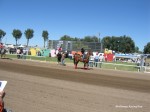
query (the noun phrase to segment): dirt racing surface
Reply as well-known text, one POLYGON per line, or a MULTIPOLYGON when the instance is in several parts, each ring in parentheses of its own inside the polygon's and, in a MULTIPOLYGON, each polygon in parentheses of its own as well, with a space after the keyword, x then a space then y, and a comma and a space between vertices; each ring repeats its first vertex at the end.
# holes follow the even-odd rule
POLYGON ((54 63, 50 63, 30 61, 16 60, 4 59, 0 59, 0 80, 7 80, 8 82, 5 89, 6 95, 4 99, 5 103, 5 107, 11 109, 15 112, 76 112, 149 112, 150 108, 149 103, 150 105, 150 74, 139 73, 118 71, 110 70, 105 70, 94 68, 89 69, 91 70, 76 69, 71 65, 64 66, 58 65, 54 63))

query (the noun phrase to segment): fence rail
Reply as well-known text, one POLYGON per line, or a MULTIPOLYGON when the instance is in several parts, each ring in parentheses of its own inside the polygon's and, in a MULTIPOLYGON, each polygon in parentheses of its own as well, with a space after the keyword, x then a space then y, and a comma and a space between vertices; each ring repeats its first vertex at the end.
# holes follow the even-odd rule
POLYGON ((140 72, 140 68, 139 67, 138 68, 136 64, 131 64, 133 65, 127 64, 120 64, 113 62, 115 63, 103 62, 99 62, 89 61, 90 68, 91 67, 102 68, 111 69, 118 70, 122 70, 133 71, 140 72))
POLYGON ((6 54, 12 56, 13 56, 13 58, 26 59, 35 60, 46 61, 46 57, 44 56, 34 56, 30 55, 16 54, 6 54), (20 57, 17 57, 18 56, 20 57))

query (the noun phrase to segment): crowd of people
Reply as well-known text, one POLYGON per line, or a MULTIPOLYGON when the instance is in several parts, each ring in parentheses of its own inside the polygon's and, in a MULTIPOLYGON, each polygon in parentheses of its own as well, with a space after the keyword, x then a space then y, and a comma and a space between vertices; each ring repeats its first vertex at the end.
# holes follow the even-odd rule
POLYGON ((21 48, 17 48, 16 54, 17 52, 17 58, 20 59, 21 58, 26 59, 27 51, 26 49, 21 48))
POLYGON ((93 56, 93 55, 90 56, 89 65, 89 66, 93 67, 93 66, 97 67, 99 62, 101 63, 105 60, 103 54, 99 54, 97 51, 96 55, 93 56))

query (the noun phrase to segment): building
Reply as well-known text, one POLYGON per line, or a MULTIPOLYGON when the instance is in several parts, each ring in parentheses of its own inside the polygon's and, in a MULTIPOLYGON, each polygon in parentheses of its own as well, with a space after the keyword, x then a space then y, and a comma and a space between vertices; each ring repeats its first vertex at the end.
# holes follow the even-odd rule
POLYGON ((77 41, 68 41, 54 40, 49 40, 48 43, 48 48, 51 49, 57 49, 61 47, 63 51, 77 51, 81 49, 82 48, 86 49, 84 50, 89 50, 97 52, 100 52, 101 47, 101 43, 97 42, 91 42, 77 41))

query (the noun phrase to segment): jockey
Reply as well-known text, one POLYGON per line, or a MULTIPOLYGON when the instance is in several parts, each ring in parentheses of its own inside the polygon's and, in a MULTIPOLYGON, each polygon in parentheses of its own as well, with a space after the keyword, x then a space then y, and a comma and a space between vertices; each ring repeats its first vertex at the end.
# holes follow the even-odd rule
POLYGON ((84 48, 81 48, 82 57, 84 60, 85 56, 85 52, 84 54, 85 51, 84 48))

